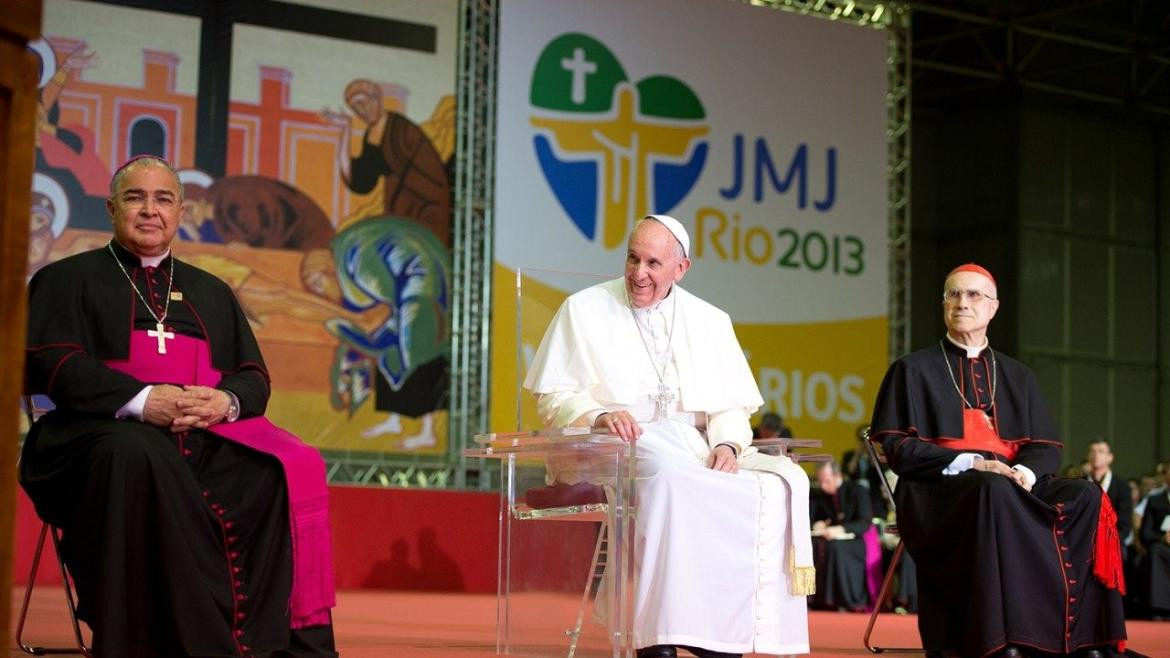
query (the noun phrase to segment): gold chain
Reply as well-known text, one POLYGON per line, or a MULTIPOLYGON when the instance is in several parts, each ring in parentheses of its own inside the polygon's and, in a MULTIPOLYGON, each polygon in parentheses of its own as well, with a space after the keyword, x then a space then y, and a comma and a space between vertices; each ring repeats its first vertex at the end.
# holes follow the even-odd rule
MULTIPOLYGON (((949 359, 942 340, 939 343, 944 359, 945 363, 953 385, 956 391, 967 408, 973 409, 975 408, 967 399, 958 385, 957 380, 953 371, 950 367, 949 359)), ((992 378, 990 394, 991 402, 988 408, 994 408, 995 399, 997 367, 994 352, 988 344, 987 350, 991 353, 992 371, 992 378)))
POLYGON ((106 245, 115 261, 129 282, 139 298, 156 321, 157 325, 162 325, 169 311, 169 306, 173 284, 174 257, 170 257, 170 271, 168 277, 168 288, 166 297, 166 301, 161 317, 155 313, 151 305, 143 295, 113 249, 112 241, 106 245))

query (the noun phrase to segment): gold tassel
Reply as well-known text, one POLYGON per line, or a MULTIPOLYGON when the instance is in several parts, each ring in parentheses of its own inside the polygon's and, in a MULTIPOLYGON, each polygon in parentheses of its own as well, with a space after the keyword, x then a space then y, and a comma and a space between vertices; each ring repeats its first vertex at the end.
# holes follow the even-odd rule
POLYGON ((790 578, 792 595, 797 596, 805 596, 814 594, 816 591, 816 574, 815 567, 811 566, 805 567, 797 567, 795 564, 795 547, 790 547, 789 553, 788 568, 790 578))

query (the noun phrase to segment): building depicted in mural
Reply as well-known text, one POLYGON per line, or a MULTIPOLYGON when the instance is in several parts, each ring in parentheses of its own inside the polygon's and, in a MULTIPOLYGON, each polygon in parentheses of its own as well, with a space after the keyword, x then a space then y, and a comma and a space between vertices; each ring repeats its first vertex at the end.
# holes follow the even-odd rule
POLYGON ((68 227, 106 229, 109 225, 103 208, 109 174, 133 154, 147 153, 161 156, 181 167, 190 165, 194 157, 194 139, 195 97, 178 92, 175 87, 175 72, 180 60, 175 54, 145 49, 142 54, 143 84, 137 88, 87 82, 82 73, 94 55, 82 39, 51 37, 34 48, 42 61, 41 94, 38 113, 37 140, 37 170, 64 190, 69 206, 68 227))
MULTIPOLYGON (((176 91, 175 83, 179 57, 173 53, 145 49, 142 56, 143 85, 137 88, 99 84, 86 81, 83 76, 84 67, 61 66, 67 75, 57 99, 59 110, 58 126, 84 127, 90 134, 93 141, 87 145, 111 170, 134 154, 147 153, 158 155, 180 167, 192 165, 194 155, 195 97, 176 91)), ((49 40, 58 61, 66 63, 88 50, 85 41, 51 36, 49 40)))
MULTIPOLYGON (((38 149, 38 170, 56 181, 64 169, 80 181, 92 180, 104 186, 111 172, 133 155, 148 153, 163 157, 181 170, 194 167, 196 97, 175 90, 178 54, 146 49, 142 53, 143 85, 138 87, 90 82, 84 78, 84 59, 88 46, 85 41, 63 37, 49 37, 52 59, 45 64, 62 63, 42 92, 43 119, 39 128, 42 149, 38 149)), ((258 103, 231 101, 225 175, 257 175, 287 183, 315 201, 334 226, 369 200, 369 195, 352 193, 337 174, 344 130, 336 116, 323 116, 319 109, 292 108, 288 103, 294 74, 282 67, 262 66, 258 103)), ((383 106, 389 112, 404 113, 408 91, 395 83, 378 83, 383 91, 383 106)), ((104 210, 102 216, 78 218, 69 225, 82 228, 106 228, 104 210)), ((79 187, 91 196, 104 197, 104 193, 83 184, 79 187)), ((361 124, 354 118, 355 139, 361 139, 361 124)), ((79 200, 70 206, 78 210, 87 206, 79 200)), ((74 187, 58 180, 67 190, 74 187)))
MULTIPOLYGON (((286 68, 261 66, 259 103, 231 101, 230 106, 226 175, 255 174, 283 181, 304 192, 321 206, 336 226, 366 195, 352 195, 336 174, 344 128, 337 121, 322 116, 319 110, 308 110, 291 107, 289 103, 293 74, 286 68)), ((383 82, 385 110, 401 113, 405 111, 407 92, 399 85, 383 82)))

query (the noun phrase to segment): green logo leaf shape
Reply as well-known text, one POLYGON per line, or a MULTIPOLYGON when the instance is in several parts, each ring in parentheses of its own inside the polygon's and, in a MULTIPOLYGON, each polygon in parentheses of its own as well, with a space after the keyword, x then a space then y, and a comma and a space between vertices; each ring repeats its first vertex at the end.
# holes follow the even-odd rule
POLYGON ((701 119, 705 117, 705 112, 701 102, 695 93, 684 83, 676 78, 665 76, 652 76, 640 80, 637 85, 640 113, 646 116, 680 119, 701 119))
POLYGON ((579 112, 605 112, 611 110, 615 87, 628 79, 620 62, 602 42, 588 35, 580 33, 566 33, 556 38, 547 45, 539 56, 532 78, 530 93, 531 106, 552 110, 579 112), (596 71, 585 76, 585 98, 583 103, 574 103, 571 98, 573 73, 563 65, 563 60, 573 60, 577 49, 581 49, 586 60, 596 65, 596 71))

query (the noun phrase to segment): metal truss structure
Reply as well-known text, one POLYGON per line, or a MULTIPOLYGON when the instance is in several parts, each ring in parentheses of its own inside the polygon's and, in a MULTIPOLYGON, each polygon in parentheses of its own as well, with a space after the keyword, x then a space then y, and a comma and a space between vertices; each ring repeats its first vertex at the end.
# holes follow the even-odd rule
POLYGON ((1026 90, 1094 104, 1165 116, 1170 114, 1170 48, 1165 37, 1170 29, 1170 3, 1143 0, 1079 0, 1057 3, 1046 0, 919 0, 909 2, 914 14, 915 49, 914 74, 920 102, 942 101, 1007 85, 1026 90))
POLYGON ((475 463, 469 463, 461 454, 474 433, 486 430, 489 399, 490 313, 493 224, 492 219, 494 183, 498 0, 462 0, 459 7, 460 37, 458 52, 454 221, 453 226, 450 381, 447 449, 444 455, 421 457, 335 451, 322 451, 328 463, 327 477, 331 483, 428 488, 491 488, 493 479, 475 463))
POLYGON ((891 361, 908 353, 911 348, 911 123, 911 65, 912 61, 910 11, 905 5, 897 5, 890 11, 891 23, 888 28, 887 85, 887 155, 888 269, 888 356, 891 361))
POLYGON ((461 453, 474 433, 486 431, 489 410, 491 293, 493 260, 496 106, 496 85, 498 58, 498 0, 461 0, 461 34, 459 55, 454 242, 451 384, 449 437, 448 444, 455 451, 453 487, 490 488, 489 478, 481 477, 478 463, 470 467, 461 453))

